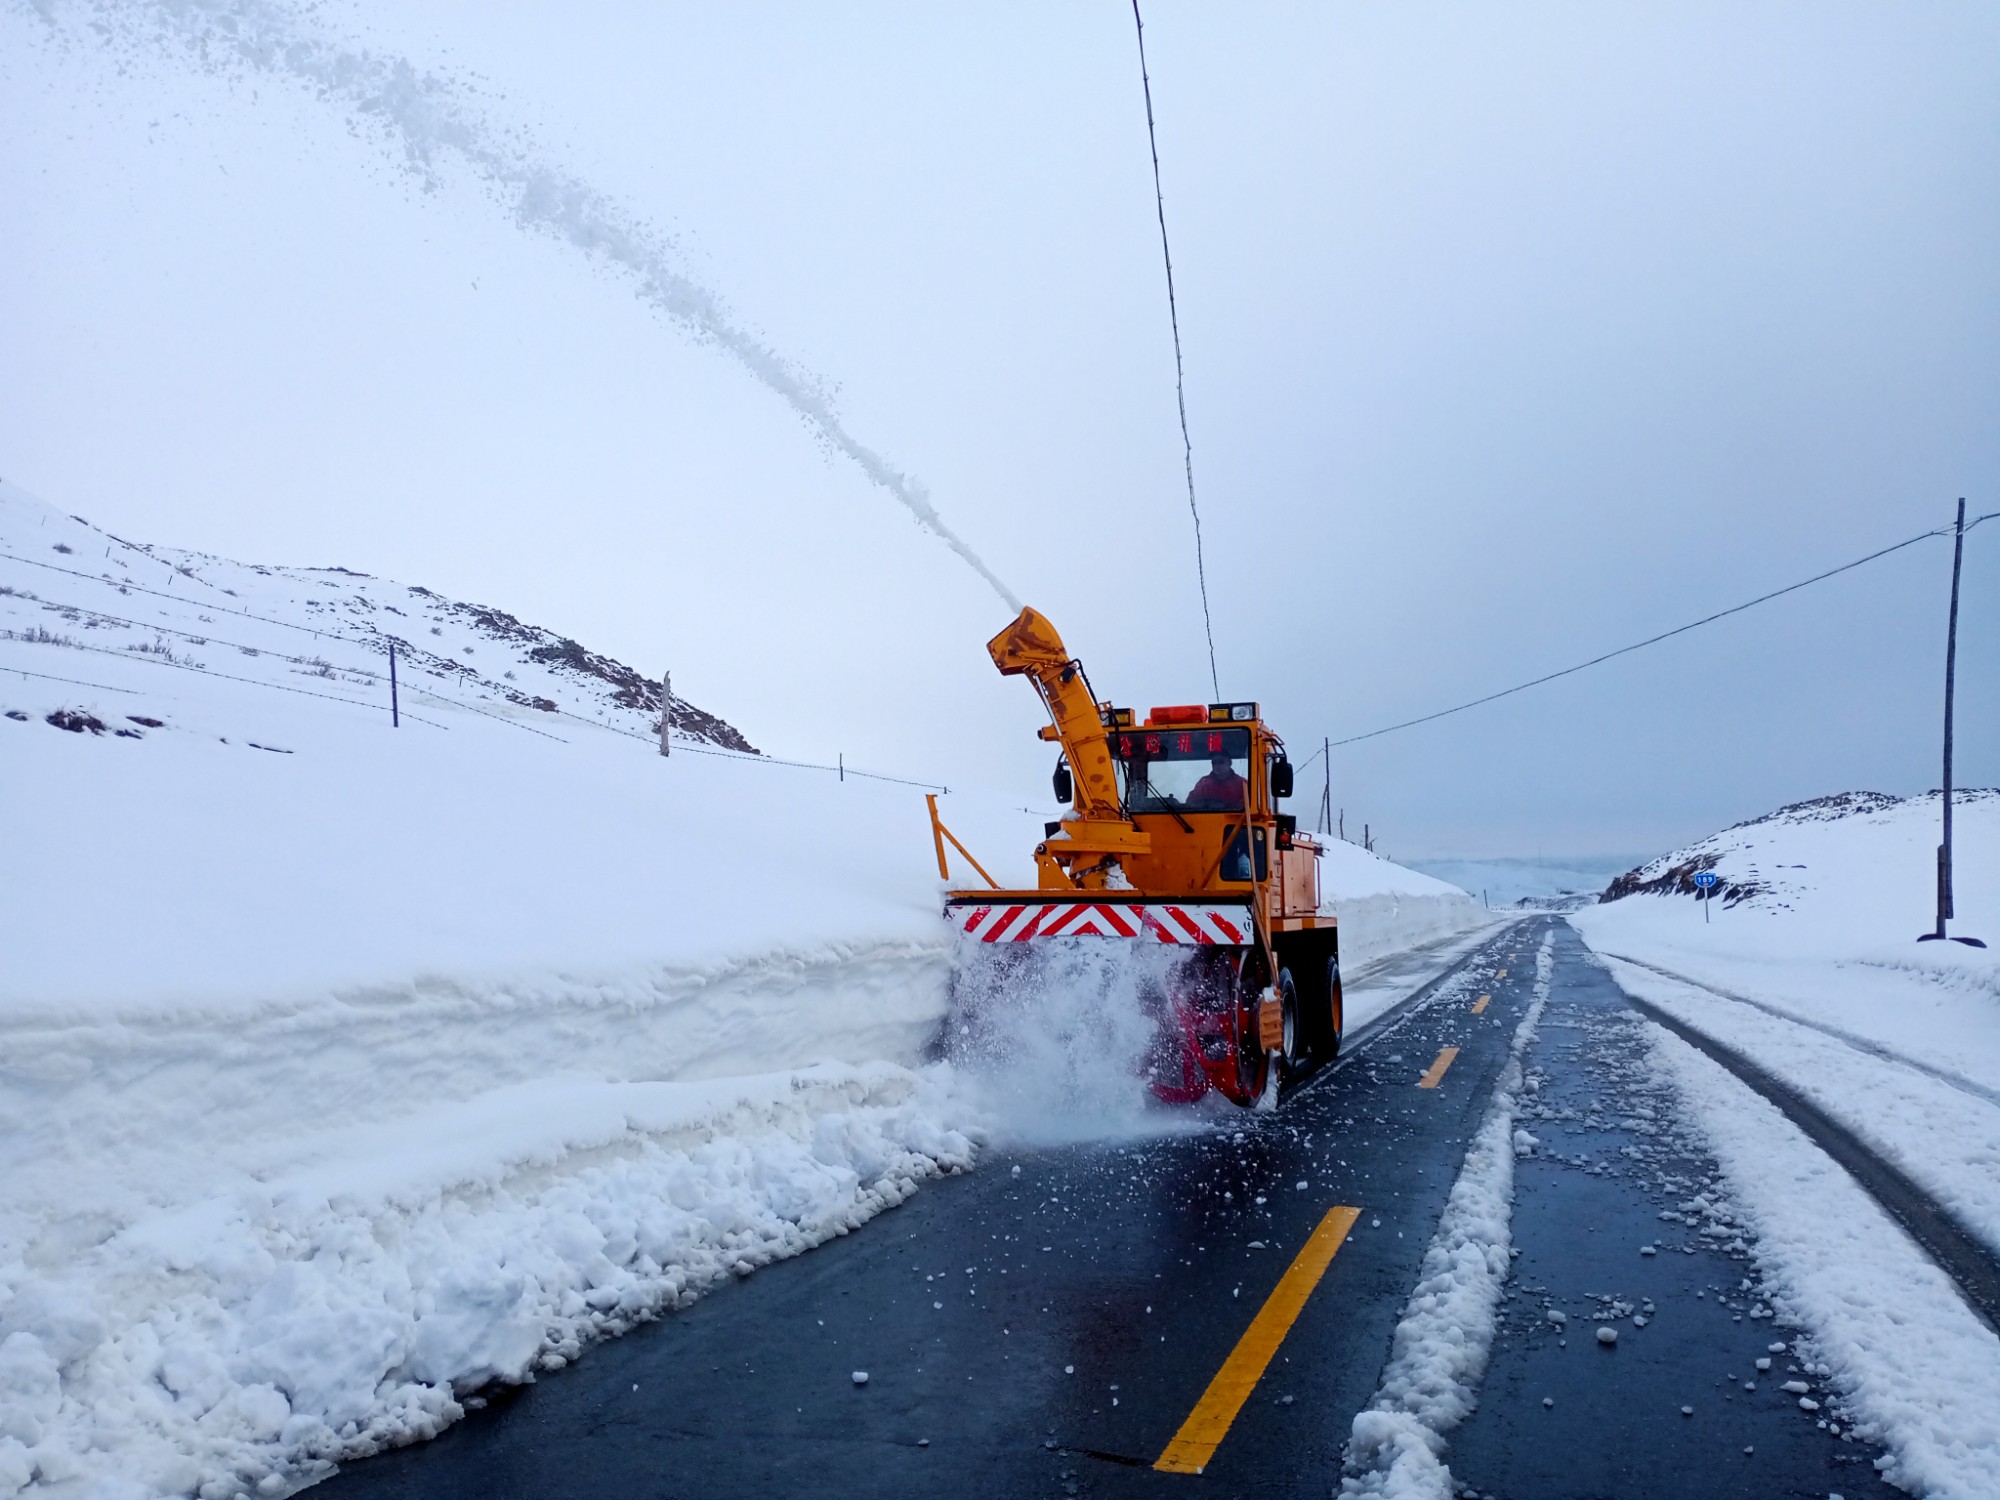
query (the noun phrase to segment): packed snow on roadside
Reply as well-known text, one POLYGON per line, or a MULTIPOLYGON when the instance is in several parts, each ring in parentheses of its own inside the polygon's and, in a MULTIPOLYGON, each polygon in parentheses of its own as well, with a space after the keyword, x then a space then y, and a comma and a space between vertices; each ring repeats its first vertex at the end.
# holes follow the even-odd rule
MULTIPOLYGON (((1853 793, 1790 807, 1654 861, 1612 887, 1631 891, 1571 916, 1622 987, 1754 1059, 1835 1117, 1937 1198, 1966 1228, 2000 1251, 2000 950, 1913 940, 1931 925, 1940 802, 1935 794, 1909 798, 1853 793), (1728 897, 1705 903, 1692 899, 1691 875, 1714 868, 1728 897)), ((1965 791, 1954 800, 1957 932, 2000 934, 2000 792, 1965 791)))
POLYGON ((1988 1500, 2000 1490, 2000 1339, 1971 1311, 1947 1277, 1846 1173, 1769 1103, 1712 1060, 1661 1027, 1652 1026, 1652 1061, 1688 1103, 1692 1124, 1715 1152, 1736 1210, 1752 1233, 1750 1245, 1779 1325, 1807 1332, 1771 1347, 1801 1379, 1800 1402, 1821 1425, 1887 1450, 1879 1463, 1884 1479, 1926 1500, 1988 1500))
POLYGON ((1515 1129, 1523 1086, 1523 1057, 1535 1039, 1550 992, 1554 964, 1552 934, 1545 933, 1537 953, 1533 998, 1517 1029, 1485 1117, 1468 1149, 1426 1254, 1417 1283, 1395 1331, 1379 1389, 1368 1407, 1352 1419, 1340 1495, 1351 1500, 1447 1500, 1459 1492, 1444 1457, 1450 1433, 1473 1411, 1497 1326, 1499 1302, 1510 1268, 1515 1159, 1524 1133, 1515 1129))
MULTIPOLYGON (((939 1173, 966 1169, 994 1124, 989 1104, 926 1054, 944 1017, 952 955, 922 789, 761 758, 723 719, 676 699, 674 754, 657 754, 658 699, 630 668, 500 613, 352 573, 244 566, 120 541, 0 485, 0 809, 21 878, 0 910, 0 1498, 29 1487, 107 1495, 285 1493, 345 1458, 436 1433, 488 1382, 525 1380, 725 1279, 846 1232, 939 1173), (402 727, 386 714, 385 635, 404 641, 402 727)), ((1333 852, 1328 890, 1379 947, 1425 929, 1453 893, 1385 862, 1333 852)), ((1044 811, 954 788, 940 810, 999 879, 1026 882, 1044 811)))
POLYGON ((1486 931, 1509 918, 1489 911, 1465 891, 1445 881, 1390 862, 1356 844, 1322 835, 1321 883, 1325 906, 1338 917, 1343 974, 1356 974, 1384 958, 1423 944, 1486 931))

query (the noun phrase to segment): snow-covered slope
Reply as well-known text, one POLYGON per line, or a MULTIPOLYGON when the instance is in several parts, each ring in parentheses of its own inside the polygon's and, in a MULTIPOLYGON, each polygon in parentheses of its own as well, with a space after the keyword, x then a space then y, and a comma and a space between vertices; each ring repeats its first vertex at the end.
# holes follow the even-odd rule
MULTIPOLYGON (((395 647, 401 701, 417 724, 432 723, 431 708, 458 707, 550 732, 577 720, 647 737, 658 734, 661 683, 551 631, 523 624, 505 612, 344 569, 247 565, 204 554, 122 540, 0 481, 0 639, 49 649, 7 654, 10 673, 95 681, 109 662, 155 668, 140 674, 113 668, 119 685, 152 681, 170 696, 181 678, 204 672, 248 686, 386 713, 389 702, 388 649, 395 647)), ((672 728, 691 742, 753 753, 743 734, 722 719, 675 698, 672 728)), ((118 731, 144 732, 122 719, 118 731)))
MULTIPOLYGON (((1660 857, 1612 881, 1601 902, 1573 918, 1594 947, 1622 952, 1692 974, 1795 993, 1805 1013, 1846 1024, 1949 1066, 1975 1065, 1988 1081, 2000 1086, 2000 946, 1981 950, 1957 944, 1914 941, 1933 928, 1941 805, 1937 793, 1907 798, 1852 791, 1794 804, 1660 857), (1692 876, 1706 869, 1720 877, 1713 903, 1699 902, 1692 876), (1886 1006, 1868 997, 1874 984, 1896 985, 1897 1003, 1886 1006), (1966 1027, 1978 1016, 1994 1016, 1996 1025, 1966 1027), (1813 975, 1794 987, 1786 979, 1813 975)), ((1954 795, 1956 934, 1980 936, 2000 945, 2000 791, 1972 789, 1954 795)))
MULTIPOLYGON (((1935 923, 1935 862, 1941 807, 1937 793, 1907 799, 1857 791, 1795 804, 1663 856, 1614 882, 1604 901, 1570 917, 1624 987, 1751 1056, 1836 1116, 1950 1208, 1970 1230, 2000 1246, 2000 948, 1915 940, 1935 923), (1703 868, 1717 871, 1719 899, 1697 902, 1691 876, 1703 868)), ((1957 917, 1950 930, 2000 943, 2000 792, 1958 792, 1954 804, 1957 917)))

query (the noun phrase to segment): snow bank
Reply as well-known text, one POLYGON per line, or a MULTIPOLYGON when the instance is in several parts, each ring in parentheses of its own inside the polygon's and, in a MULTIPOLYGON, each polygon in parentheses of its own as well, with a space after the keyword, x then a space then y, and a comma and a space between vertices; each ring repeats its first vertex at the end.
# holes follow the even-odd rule
POLYGON ((1958 1075, 1938 1073, 1873 1052, 1706 990, 1615 959, 1606 962, 1620 988, 1652 1003, 1758 1063, 1829 1114, 1942 1205, 1962 1227, 2000 1254, 2000 1098, 1958 1075))
POLYGON ((1458 1491, 1443 1457, 1448 1435, 1473 1411, 1496 1329, 1499 1302, 1510 1265, 1516 1114, 1523 1081, 1522 1057, 1534 1038, 1550 992, 1553 936, 1545 934, 1537 956, 1533 999, 1516 1032, 1486 1117, 1472 1141, 1424 1259, 1419 1279, 1394 1335, 1390 1357, 1374 1401, 1353 1419, 1341 1495, 1403 1500, 1450 1500, 1458 1491))
POLYGON ((1354 844, 1329 837, 1321 863, 1322 906, 1338 916, 1342 970, 1350 974, 1391 954, 1428 942, 1480 930, 1499 920, 1468 893, 1439 879, 1396 865, 1354 844))
MULTIPOLYGON (((128 1220, 107 1237, 74 1223, 50 1227, 77 1237, 56 1267, 0 1266, 0 1432, 19 1448, 0 1451, 0 1494, 17 1494, 29 1475, 98 1495, 283 1493, 345 1459, 434 1434, 463 1413, 460 1397, 484 1383, 560 1368, 588 1342, 687 1303, 706 1287, 844 1233, 907 1196, 922 1178, 969 1165, 973 1141, 943 1123, 939 1084, 883 1063, 695 1084, 544 1078, 385 1123, 327 1132, 280 1170, 219 1173, 210 1194, 128 1220)), ((226 1151, 226 1132, 186 1145, 226 1151)))
MULTIPOLYGON (((1730 1184, 1736 1207, 1756 1235, 1752 1248, 1781 1320, 1809 1331, 1790 1351, 1803 1370, 1835 1388, 1857 1439, 1886 1447, 1883 1477, 1914 1494, 1945 1500, 1986 1500, 2000 1490, 2000 1340, 1967 1308, 1946 1276, 1858 1186, 1774 1107, 1678 1037, 1652 1026, 1653 1064, 1674 1081, 1730 1184)), ((1829 1407, 1820 1420, 1838 1419, 1839 1408, 1829 1407)))
MULTIPOLYGON (((659 757, 641 684, 624 668, 511 618, 354 573, 254 568, 124 543, 0 487, 0 551, 68 571, 0 559, 0 816, 20 878, 0 912, 0 1500, 31 1484, 105 1495, 283 1493, 339 1459, 437 1432, 487 1380, 520 1380, 732 1276, 841 1233, 974 1156, 985 1108, 947 1067, 922 1063, 944 1015, 952 949, 921 788, 720 752, 733 728, 677 701, 675 754, 659 757), (391 728, 380 671, 385 633, 413 643, 401 728, 391 728)), ((1364 954, 1436 931, 1478 911, 1460 892, 1337 844, 1326 886, 1364 954)), ((940 799, 945 818, 999 879, 1027 883, 1043 812, 956 789, 940 799)))

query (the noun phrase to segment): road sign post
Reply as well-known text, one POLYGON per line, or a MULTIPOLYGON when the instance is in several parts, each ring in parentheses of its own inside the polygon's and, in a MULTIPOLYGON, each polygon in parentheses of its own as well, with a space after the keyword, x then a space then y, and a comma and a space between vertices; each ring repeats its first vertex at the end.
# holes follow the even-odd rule
POLYGON ((1719 883, 1719 878, 1713 870, 1705 870, 1695 874, 1691 879, 1700 892, 1705 926, 1709 921, 1708 903, 1712 900, 1712 890, 1719 883))

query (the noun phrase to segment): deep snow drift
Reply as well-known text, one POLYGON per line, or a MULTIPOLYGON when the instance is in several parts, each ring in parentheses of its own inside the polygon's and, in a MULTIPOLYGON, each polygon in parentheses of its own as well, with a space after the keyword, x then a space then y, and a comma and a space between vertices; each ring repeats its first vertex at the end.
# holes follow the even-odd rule
MULTIPOLYGON (((729 752, 731 726, 678 702, 676 753, 663 760, 637 675, 537 628, 361 575, 240 565, 122 544, 0 485, 1 555, 0 648, 0 813, 20 878, 0 914, 0 1493, 281 1493, 341 1458, 437 1431, 484 1380, 521 1378, 756 1266, 849 1230, 934 1175, 970 1164, 982 1133, 1008 1124, 925 1054, 944 1015, 951 953, 921 789, 729 752), (410 644, 401 729, 387 715, 382 632, 410 644)), ((1337 843, 1326 864, 1352 971, 1408 942, 1460 933, 1489 920, 1463 893, 1337 843)), ((1025 880, 1044 813, 954 788, 941 810, 999 879, 1025 880)))

